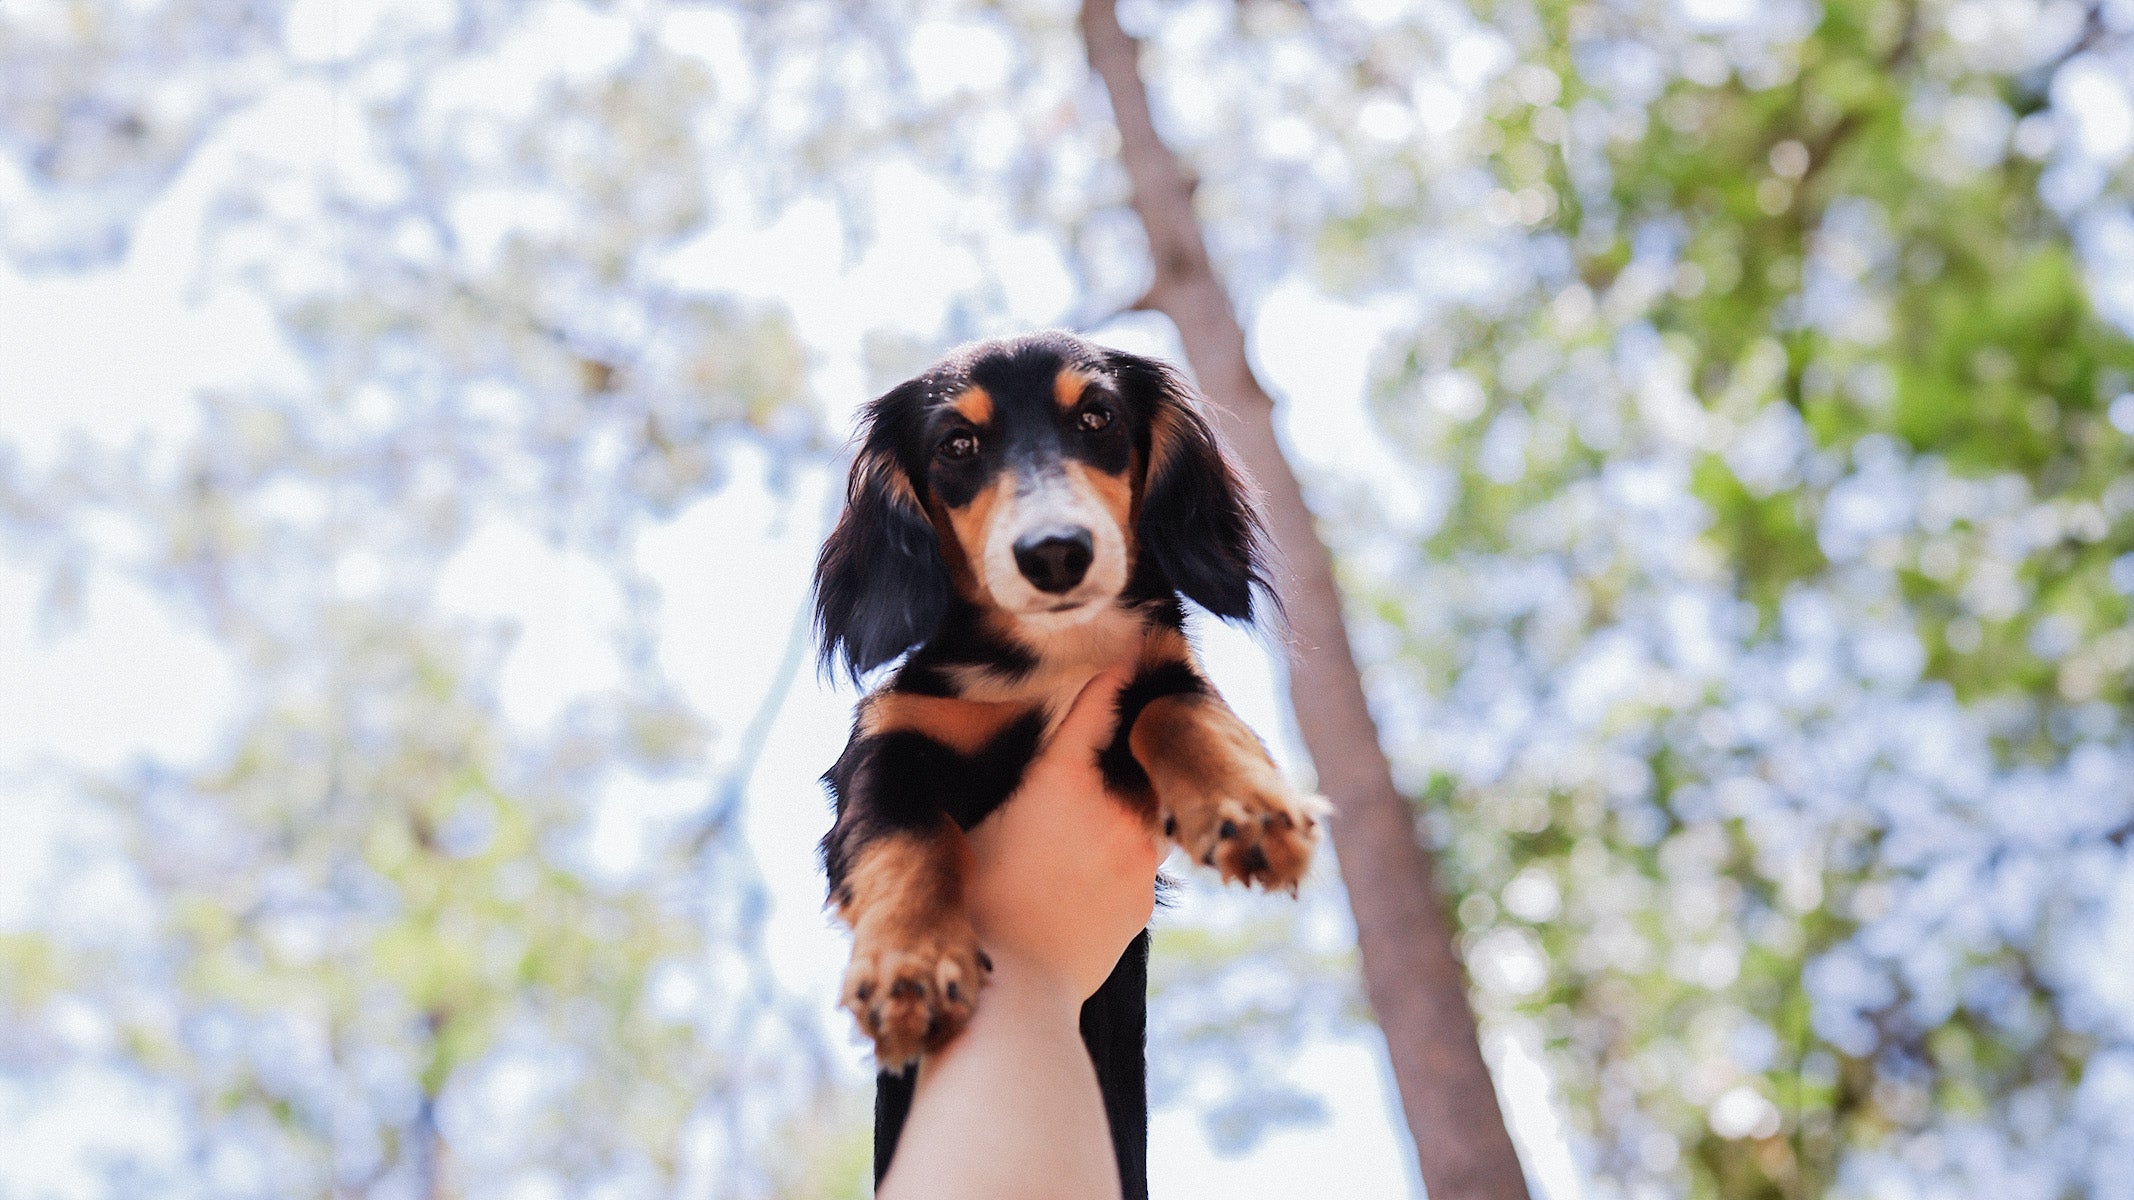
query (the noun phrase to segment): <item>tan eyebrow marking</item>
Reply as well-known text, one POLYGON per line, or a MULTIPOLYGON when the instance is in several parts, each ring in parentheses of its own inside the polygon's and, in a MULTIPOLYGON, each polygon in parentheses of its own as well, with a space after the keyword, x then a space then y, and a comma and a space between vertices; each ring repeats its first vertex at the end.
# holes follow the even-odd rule
POLYGON ((1077 368, 1069 367, 1060 370, 1055 376, 1054 389, 1056 403, 1062 410, 1070 410, 1078 404, 1085 389, 1091 381, 1091 376, 1077 368))
POLYGON ((992 397, 983 387, 971 386, 960 392, 950 401, 951 407, 973 424, 982 426, 990 423, 994 411, 992 397))

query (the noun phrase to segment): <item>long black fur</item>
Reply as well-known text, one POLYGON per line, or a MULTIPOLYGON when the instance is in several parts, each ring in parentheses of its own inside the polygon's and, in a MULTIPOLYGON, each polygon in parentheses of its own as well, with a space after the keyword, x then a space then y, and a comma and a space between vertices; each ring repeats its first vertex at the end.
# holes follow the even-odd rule
POLYGON ((910 413, 925 397, 924 381, 912 380, 892 390, 868 405, 858 467, 852 472, 844 515, 823 546, 816 570, 817 623, 823 663, 842 656, 855 678, 932 637, 950 606, 952 587, 927 515, 906 497, 914 495, 909 465, 899 444, 908 440, 910 413))
POLYGON ((1159 405, 1173 425, 1175 444, 1169 453, 1151 465, 1136 536, 1144 560, 1158 571, 1162 582, 1222 619, 1240 621, 1252 619, 1254 592, 1272 598, 1261 568, 1263 533, 1244 484, 1197 407, 1183 401, 1191 389, 1173 369, 1158 361, 1113 350, 1105 358, 1129 403, 1144 406, 1145 420, 1153 423, 1159 405))

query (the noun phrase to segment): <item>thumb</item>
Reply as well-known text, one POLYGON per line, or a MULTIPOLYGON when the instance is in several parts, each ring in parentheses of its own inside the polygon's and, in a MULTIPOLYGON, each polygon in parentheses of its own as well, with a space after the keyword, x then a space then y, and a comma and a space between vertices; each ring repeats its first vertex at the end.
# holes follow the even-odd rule
POLYGON ((1111 668, 1096 675, 1083 687, 1059 725, 1054 738, 1055 744, 1080 744, 1094 747, 1109 739, 1116 722, 1118 695, 1131 676, 1127 668, 1111 668))

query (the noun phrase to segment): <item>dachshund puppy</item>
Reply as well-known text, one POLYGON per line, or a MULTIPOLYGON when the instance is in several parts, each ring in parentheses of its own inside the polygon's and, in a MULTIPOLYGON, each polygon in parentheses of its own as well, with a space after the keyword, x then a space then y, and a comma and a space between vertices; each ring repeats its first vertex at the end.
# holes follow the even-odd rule
MULTIPOLYGON (((1132 666, 1112 742, 1098 758, 1109 791, 1225 878, 1293 890, 1308 864, 1325 801, 1290 788, 1251 732, 1207 685, 1184 635, 1184 598, 1227 620, 1250 621, 1255 591, 1265 594, 1258 515, 1187 385, 1163 364, 1056 333, 970 346, 868 405, 842 519, 824 546, 816 573, 816 611, 825 665, 841 660, 856 678, 902 656, 902 665, 862 701, 850 743, 826 777, 838 814, 822 846, 833 906, 855 933, 842 999, 875 1043, 878 1065, 875 1177, 885 1174, 911 1100, 915 1058, 949 1039, 969 1018, 988 965, 962 906, 967 830, 1009 797, 1056 721, 1091 676, 1112 665, 1132 666)), ((1081 1014, 1080 1027, 1098 1076, 1127 1200, 1145 1200, 1147 1116, 1144 1052, 1148 937, 1144 931, 1081 1014)))
POLYGON ((970 346, 869 404, 842 518, 820 553, 816 604, 825 665, 841 659, 855 678, 903 655, 903 663, 861 702, 849 745, 826 776, 837 815, 822 844, 832 903, 855 937, 842 1000, 874 1042, 878 1064, 893 1072, 958 1032, 976 1004, 987 963, 962 906, 967 830, 1008 798, 1054 723, 1092 675, 1114 665, 1131 665, 1114 739, 1099 760, 1109 790, 1225 879, 1293 890, 1308 865, 1325 802, 1288 785, 1255 736, 1206 683, 1184 633, 1183 596, 1225 620, 1249 621, 1256 590, 1264 593, 1258 515, 1188 386, 1167 366, 1055 332, 970 346))

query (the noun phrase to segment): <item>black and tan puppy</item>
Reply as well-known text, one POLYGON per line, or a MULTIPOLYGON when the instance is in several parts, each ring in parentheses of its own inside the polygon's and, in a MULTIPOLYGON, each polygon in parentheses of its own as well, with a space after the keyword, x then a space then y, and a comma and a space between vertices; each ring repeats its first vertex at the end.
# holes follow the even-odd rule
POLYGON ((1162 363, 1052 333, 971 346, 870 403, 850 479, 847 506, 818 561, 817 607, 825 661, 842 658, 855 677, 904 655, 902 666, 862 701, 849 745, 827 776, 838 814, 823 844, 832 902, 856 939, 842 999, 875 1043, 878 1063, 894 1070, 955 1034, 978 1001, 985 959, 962 906, 966 830, 1006 800, 1063 710, 1097 671, 1131 664, 1114 742, 1099 758, 1109 789, 1224 878, 1292 890, 1308 865, 1324 802, 1287 784, 1256 737, 1206 683, 1183 631, 1183 596, 1222 618, 1248 621, 1262 581, 1257 513, 1188 386, 1162 363))

